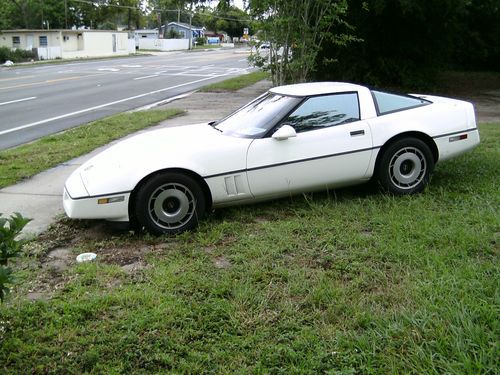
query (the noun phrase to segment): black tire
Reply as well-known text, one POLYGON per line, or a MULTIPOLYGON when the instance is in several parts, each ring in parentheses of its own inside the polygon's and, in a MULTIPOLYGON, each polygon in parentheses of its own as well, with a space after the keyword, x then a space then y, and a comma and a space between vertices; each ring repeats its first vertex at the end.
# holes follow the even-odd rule
POLYGON ((388 192, 398 195, 412 194, 422 192, 429 181, 432 172, 434 168, 434 159, 431 151, 427 144, 420 139, 412 138, 403 138, 392 143, 384 152, 378 166, 377 176, 380 184, 388 192))
POLYGON ((165 172, 154 176, 147 180, 139 189, 136 195, 134 208, 137 221, 141 229, 145 229, 149 232, 156 235, 167 234, 175 234, 195 228, 205 212, 206 204, 204 195, 202 190, 198 183, 192 178, 184 174, 172 172, 165 172))

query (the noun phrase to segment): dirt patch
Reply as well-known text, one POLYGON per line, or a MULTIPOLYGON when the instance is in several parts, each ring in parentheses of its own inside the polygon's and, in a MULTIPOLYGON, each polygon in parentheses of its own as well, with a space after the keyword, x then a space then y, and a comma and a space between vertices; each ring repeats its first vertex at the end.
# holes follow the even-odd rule
POLYGON ((146 268, 148 266, 142 261, 138 261, 133 263, 124 265, 121 267, 123 271, 124 271, 128 274, 133 274, 146 268))
MULTIPOLYGON (((18 295, 29 300, 50 300, 56 292, 65 288, 76 276, 72 274, 71 269, 77 265, 76 257, 79 253, 92 252, 97 255, 95 262, 120 266, 126 274, 131 275, 137 274, 149 266, 145 258, 148 254, 165 252, 177 240, 166 238, 145 238, 134 234, 125 229, 104 221, 77 221, 63 219, 53 225, 50 229, 39 236, 36 242, 29 244, 25 249, 28 255, 24 262, 19 262, 19 268, 30 271, 35 276, 23 285, 19 284, 15 288, 18 295)), ((112 279, 110 287, 115 283, 112 279)))
POLYGON ((214 264, 216 268, 221 269, 226 269, 230 267, 231 267, 231 265, 230 261, 226 259, 227 258, 221 256, 215 259, 214 260, 214 264))
POLYGON ((145 264, 145 255, 156 252, 161 252, 168 248, 168 244, 162 244, 160 245, 144 245, 140 246, 114 247, 96 250, 97 260, 104 263, 118 265, 123 267, 127 265, 129 270, 135 267, 131 265, 145 264))

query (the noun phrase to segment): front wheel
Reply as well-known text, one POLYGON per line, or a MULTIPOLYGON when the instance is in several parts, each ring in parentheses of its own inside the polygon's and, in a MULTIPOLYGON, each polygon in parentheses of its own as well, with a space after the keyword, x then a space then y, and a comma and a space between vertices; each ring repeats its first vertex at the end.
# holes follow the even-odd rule
POLYGON ((165 172, 154 176, 148 180, 140 187, 135 200, 135 214, 140 227, 154 234, 174 234, 195 228, 205 211, 205 198, 202 190, 197 182, 189 176, 183 174, 171 172, 165 172))
POLYGON ((430 149, 425 142, 415 138, 405 138, 397 141, 390 145, 385 151, 380 162, 378 170, 378 180, 384 189, 394 194, 401 195, 417 193, 423 191, 430 178, 430 176, 434 168, 434 160, 430 149))

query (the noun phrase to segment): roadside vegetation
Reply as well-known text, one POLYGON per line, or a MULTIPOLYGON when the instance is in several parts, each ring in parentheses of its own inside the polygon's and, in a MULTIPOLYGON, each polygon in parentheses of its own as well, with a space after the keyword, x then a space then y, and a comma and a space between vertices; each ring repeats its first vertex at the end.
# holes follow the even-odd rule
POLYGON ((14 279, 11 268, 9 264, 13 258, 20 256, 24 241, 19 239, 18 236, 24 227, 30 220, 17 213, 13 214, 8 218, 4 218, 0 212, 0 303, 3 301, 6 295, 10 290, 8 285, 13 283, 14 279))
POLYGON ((12 50, 6 47, 0 47, 0 65, 7 61, 11 61, 15 63, 30 61, 35 57, 32 51, 27 51, 19 49, 12 50))
POLYGON ((219 49, 222 47, 219 45, 212 45, 204 44, 202 45, 195 45, 191 51, 205 50, 208 49, 219 49))
POLYGON ((260 71, 256 71, 251 73, 232 78, 216 83, 205 86, 200 89, 201 92, 219 92, 236 91, 265 79, 269 78, 269 73, 260 71))
POLYGON ((157 124, 162 121, 182 113, 179 109, 170 109, 168 110, 155 110, 118 114, 60 133, 42 138, 34 142, 13 148, 0 151, 0 188, 10 185, 64 162, 87 153, 97 148, 131 133, 157 124))
POLYGON ((215 211, 195 232, 173 237, 148 237, 119 232, 102 222, 62 220, 27 248, 27 257, 17 264, 18 285, 4 305, 0 306, 0 372, 6 374, 29 373, 128 373, 136 371, 186 373, 343 373, 494 374, 498 368, 498 311, 500 207, 498 163, 500 159, 500 124, 480 125, 482 143, 475 151, 439 165, 425 193, 406 197, 392 197, 365 186, 295 197, 264 204, 215 211), (97 252, 97 262, 76 265, 74 261, 77 254, 88 251, 97 252), (56 262, 61 251, 69 252, 65 268, 56 262))

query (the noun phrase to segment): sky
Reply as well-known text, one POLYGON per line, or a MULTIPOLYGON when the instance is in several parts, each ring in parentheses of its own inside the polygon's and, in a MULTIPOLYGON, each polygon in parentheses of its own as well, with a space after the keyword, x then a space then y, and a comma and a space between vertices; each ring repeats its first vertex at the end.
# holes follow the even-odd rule
POLYGON ((241 0, 234 0, 234 5, 240 8, 241 9, 243 9, 243 1, 241 0))
MULTIPOLYGON (((239 8, 242 9, 244 9, 243 4, 243 0, 233 0, 233 4, 239 8)), ((214 1, 210 2, 215 6, 218 2, 219 1, 214 1)))

